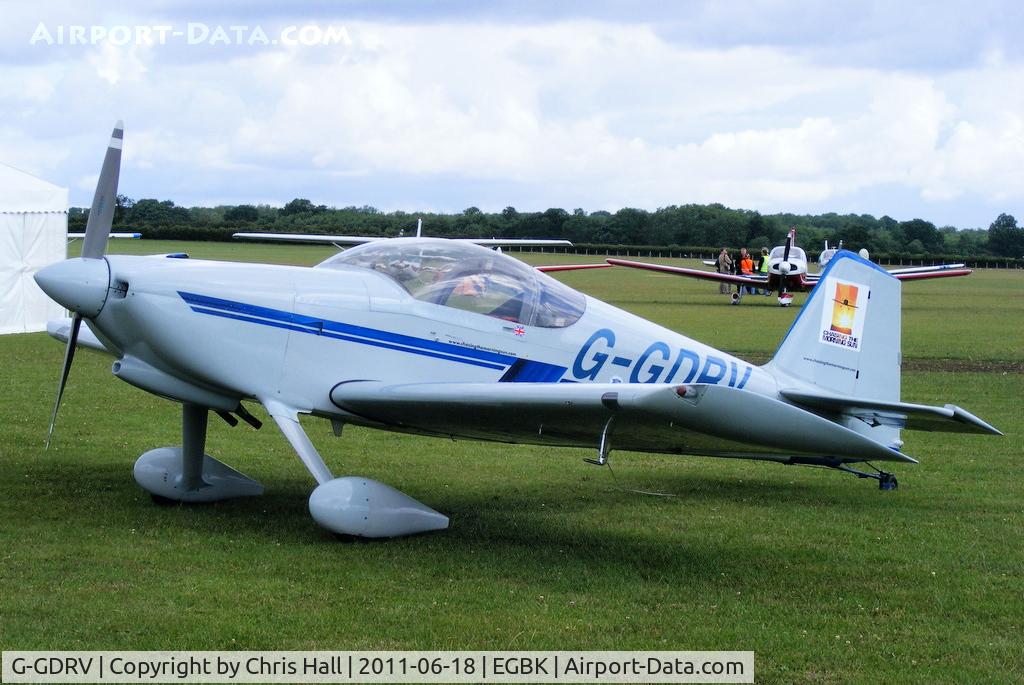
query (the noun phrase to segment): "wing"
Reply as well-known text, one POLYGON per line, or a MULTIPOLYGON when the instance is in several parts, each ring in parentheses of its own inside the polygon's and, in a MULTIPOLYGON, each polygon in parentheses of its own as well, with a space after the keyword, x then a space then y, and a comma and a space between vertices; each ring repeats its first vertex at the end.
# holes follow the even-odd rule
POLYGON ((439 383, 387 384, 375 381, 349 381, 333 387, 330 398, 353 422, 412 433, 505 442, 597 448, 606 430, 612 445, 617 449, 805 463, 861 461, 870 459, 908 461, 913 459, 870 438, 792 404, 750 392, 719 385, 687 385, 559 383, 439 383))
MULTIPOLYGON (((972 269, 966 269, 964 263, 914 267, 892 270, 888 270, 889 274, 898 279, 904 281, 966 276, 972 273, 972 269)), ((805 279, 809 285, 816 284, 821 274, 807 274, 805 279)))
POLYGON ((606 263, 601 263, 597 264, 582 264, 536 266, 535 269, 542 272, 551 272, 566 271, 590 269, 609 268, 613 265, 606 263))
POLYGON ((750 285, 763 288, 768 278, 756 276, 752 277, 730 274, 726 274, 682 267, 625 260, 613 258, 608 258, 607 262, 612 265, 649 270, 702 279, 744 285, 750 285))
POLYGON ((899 280, 920 280, 934 278, 938 278, 966 276, 972 273, 971 269, 964 268, 966 265, 962 264, 949 264, 919 267, 912 267, 903 269, 891 270, 888 272, 899 280))
POLYGON ((551 239, 516 239, 494 238, 483 239, 483 238, 461 238, 456 240, 462 242, 467 242, 488 247, 499 247, 503 246, 516 247, 520 246, 524 247, 533 246, 572 246, 572 242, 567 240, 551 239))
MULTIPOLYGON (((374 241, 391 239, 389 236, 362 236, 311 234, 272 233, 254 232, 239 232, 232 234, 233 238, 244 240, 253 240, 283 242, 294 242, 336 245, 356 245, 374 241)), ((489 247, 499 247, 503 246, 516 247, 543 246, 572 246, 572 242, 567 240, 480 238, 454 239, 460 242, 467 242, 489 247)))
POLYGON ((380 236, 353 236, 309 234, 267 233, 252 233, 240 232, 232 234, 233 238, 244 240, 255 240, 281 242, 293 242, 338 245, 354 245, 379 240, 387 238, 380 236))
MULTIPOLYGON (((138 232, 113 232, 109 234, 109 238, 122 239, 142 239, 142 234, 138 232)), ((67 235, 69 239, 82 239, 86 236, 84 232, 69 232, 67 235)))

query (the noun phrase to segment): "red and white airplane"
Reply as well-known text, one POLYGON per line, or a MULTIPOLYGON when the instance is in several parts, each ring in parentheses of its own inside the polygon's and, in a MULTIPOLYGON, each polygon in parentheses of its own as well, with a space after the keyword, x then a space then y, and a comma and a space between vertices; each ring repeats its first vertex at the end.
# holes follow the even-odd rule
MULTIPOLYGON (((820 273, 809 273, 806 255, 803 249, 795 245, 795 228, 788 233, 785 245, 774 247, 768 257, 768 272, 749 275, 712 272, 698 269, 610 258, 606 261, 613 265, 663 272, 684 276, 734 284, 741 290, 745 286, 765 290, 769 292, 778 291, 778 303, 783 307, 791 305, 793 292, 803 292, 812 290, 819 282, 820 273)), ((904 268, 887 272, 901 281, 962 276, 969 275, 972 271, 962 263, 904 268)), ((732 304, 739 304, 743 293, 737 292, 732 294, 732 304)), ((704 262, 712 266, 716 262, 704 262)))

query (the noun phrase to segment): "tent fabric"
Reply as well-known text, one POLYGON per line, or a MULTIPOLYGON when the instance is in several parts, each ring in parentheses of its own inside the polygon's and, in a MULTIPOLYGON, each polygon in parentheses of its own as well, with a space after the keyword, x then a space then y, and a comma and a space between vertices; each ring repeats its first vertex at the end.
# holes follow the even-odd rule
POLYGON ((66 214, 68 210, 68 189, 50 183, 13 167, 0 163, 0 212, 5 213, 36 212, 61 212, 66 214))
POLYGON ((0 334, 45 330, 47 320, 64 316, 63 309, 47 297, 36 285, 33 276, 40 268, 66 258, 67 230, 68 190, 54 185, 11 167, 0 164, 0 334))

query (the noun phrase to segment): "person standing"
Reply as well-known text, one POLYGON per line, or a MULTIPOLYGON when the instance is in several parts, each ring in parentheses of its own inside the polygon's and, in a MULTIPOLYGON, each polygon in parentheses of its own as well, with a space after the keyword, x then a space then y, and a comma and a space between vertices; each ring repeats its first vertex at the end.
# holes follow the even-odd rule
MULTIPOLYGON (((746 248, 741 248, 739 264, 739 274, 750 279, 753 275, 754 269, 754 263, 752 258, 746 248)), ((752 293, 754 289, 753 286, 746 286, 746 291, 752 293)), ((741 285, 740 289, 741 295, 745 287, 741 285)))
POLYGON ((740 274, 749 277, 753 275, 754 267, 754 263, 752 258, 746 249, 742 247, 740 255, 740 274))
MULTIPOLYGON (((756 267, 757 271, 767 282, 769 270, 769 252, 767 247, 762 247, 759 259, 756 267)), ((763 289, 763 293, 765 296, 769 296, 770 292, 767 287, 763 289)))
MULTIPOLYGON (((723 274, 728 274, 733 272, 733 259, 729 256, 727 248, 723 247, 718 257, 717 264, 718 273, 723 274)), ((730 290, 730 285, 725 282, 720 282, 720 294, 729 294, 730 290)))

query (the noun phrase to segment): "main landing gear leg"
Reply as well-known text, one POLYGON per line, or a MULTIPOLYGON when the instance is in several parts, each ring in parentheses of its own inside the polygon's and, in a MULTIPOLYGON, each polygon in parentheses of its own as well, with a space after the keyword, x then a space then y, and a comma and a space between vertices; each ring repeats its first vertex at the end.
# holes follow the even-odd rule
POLYGON ((865 478, 876 479, 879 484, 879 489, 884 491, 895 490, 898 488, 898 481, 894 474, 877 469, 875 473, 861 471, 844 465, 838 465, 834 467, 838 470, 850 473, 860 478, 865 478))
POLYGON ((346 537, 388 538, 448 528, 449 518, 390 486, 368 478, 354 476, 335 478, 320 456, 299 422, 298 411, 269 400, 264 405, 273 417, 284 435, 318 484, 310 496, 308 505, 311 515, 318 524, 338 535, 346 537))
POLYGON ((263 493, 263 485, 204 453, 208 420, 208 408, 199 405, 184 403, 182 413, 182 447, 161 447, 145 453, 135 463, 134 476, 138 484, 150 493, 156 502, 211 502, 238 497, 259 495, 263 493))

